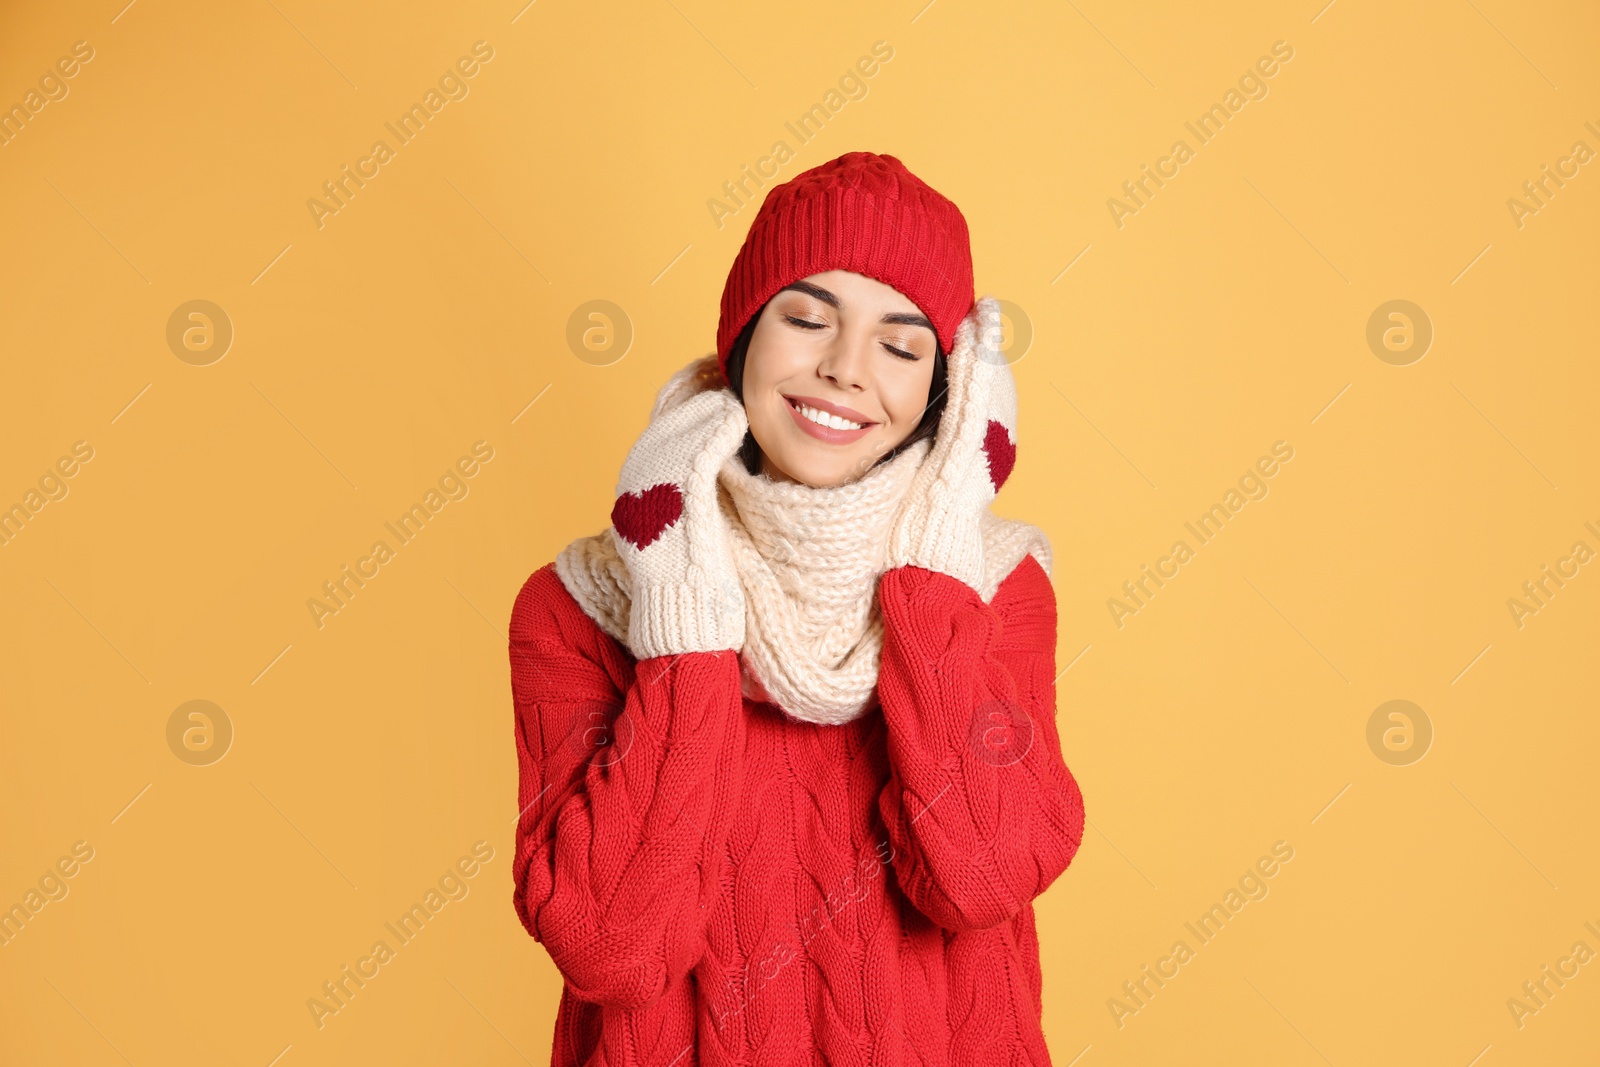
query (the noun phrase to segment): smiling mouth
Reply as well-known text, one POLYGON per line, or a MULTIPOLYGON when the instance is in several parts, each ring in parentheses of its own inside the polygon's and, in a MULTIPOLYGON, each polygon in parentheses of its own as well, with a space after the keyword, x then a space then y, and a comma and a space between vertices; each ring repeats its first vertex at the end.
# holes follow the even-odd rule
POLYGON ((819 426, 836 430, 851 431, 871 427, 877 423, 866 420, 854 420, 804 403, 796 397, 783 396, 791 408, 807 420, 819 426))
MULTIPOLYGON (((820 397, 783 397, 789 412, 789 418, 795 420, 795 429, 825 445, 853 445, 871 432, 878 424, 867 419, 848 419, 844 416, 817 408, 818 403, 827 403, 820 397), (814 403, 805 403, 807 399, 814 403)), ((845 408, 853 414, 860 412, 845 408)))

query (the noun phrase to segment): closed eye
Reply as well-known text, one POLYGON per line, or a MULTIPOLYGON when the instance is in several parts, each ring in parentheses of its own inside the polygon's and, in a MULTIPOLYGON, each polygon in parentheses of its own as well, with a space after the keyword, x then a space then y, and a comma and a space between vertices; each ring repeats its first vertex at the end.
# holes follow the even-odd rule
MULTIPOLYGON (((819 323, 803 319, 793 315, 784 315, 785 320, 798 327, 809 330, 827 329, 827 323, 819 323)), ((897 357, 909 361, 918 361, 921 357, 914 353, 905 351, 887 343, 882 342, 884 348, 897 357)))

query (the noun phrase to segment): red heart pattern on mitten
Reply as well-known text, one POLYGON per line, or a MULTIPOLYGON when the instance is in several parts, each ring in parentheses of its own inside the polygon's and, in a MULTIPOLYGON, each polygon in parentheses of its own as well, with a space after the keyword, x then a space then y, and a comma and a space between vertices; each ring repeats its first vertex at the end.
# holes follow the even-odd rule
POLYGON ((983 446, 987 459, 989 478, 997 494, 1014 468, 1016 457, 1016 445, 1012 442, 1004 424, 997 420, 990 419, 988 424, 983 446))
POLYGON ((682 516, 683 508, 682 494, 678 486, 670 483, 652 485, 641 492, 627 492, 616 498, 611 514, 611 522, 617 533, 637 548, 644 549, 656 540, 662 533, 682 516))

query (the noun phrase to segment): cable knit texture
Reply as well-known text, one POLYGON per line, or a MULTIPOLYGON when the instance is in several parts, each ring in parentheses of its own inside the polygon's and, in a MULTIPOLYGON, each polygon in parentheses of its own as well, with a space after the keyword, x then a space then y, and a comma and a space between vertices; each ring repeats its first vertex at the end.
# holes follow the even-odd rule
POLYGON ((1026 555, 987 605, 967 584, 911 565, 885 572, 878 586, 885 631, 877 712, 834 727, 803 722, 741 695, 738 659, 730 650, 636 659, 581 609, 548 564, 527 579, 510 621, 510 659, 520 780, 513 901, 525 929, 545 947, 565 980, 553 1040, 552 1067, 735 1065, 1049 1065, 1041 1028, 1041 972, 1032 901, 1066 869, 1081 841, 1085 813, 1080 789, 1062 758, 1055 714, 1056 602, 1039 561, 1026 555))

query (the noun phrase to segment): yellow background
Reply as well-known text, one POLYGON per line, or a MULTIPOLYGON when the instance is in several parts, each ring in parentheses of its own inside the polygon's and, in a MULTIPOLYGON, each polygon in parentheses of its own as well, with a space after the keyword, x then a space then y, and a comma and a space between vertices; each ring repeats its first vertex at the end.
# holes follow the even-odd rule
POLYGON ((230 3, 9 4, 0 20, 0 103, 17 101, 80 39, 96 54, 0 153, 4 380, 0 504, 16 503, 80 439, 95 455, 0 553, 1 904, 17 901, 79 839, 96 854, 0 955, 4 1063, 143 1064, 546 1063, 560 977, 510 906, 515 763, 504 629, 516 590, 569 540, 604 526, 619 465, 667 374, 713 346, 719 293, 755 206, 717 227, 705 202, 782 137, 798 149, 781 180, 854 148, 893 153, 961 207, 971 226, 978 289, 1014 302, 1035 330, 1020 361, 1021 461, 996 510, 1046 527, 1056 551, 1062 739, 1092 824, 1075 863, 1039 901, 1047 1035, 1057 1064, 1550 1064, 1579 1062, 1600 1035, 1600 962, 1591 962, 1519 1029, 1505 1003, 1600 925, 1595 702, 1600 566, 1591 562, 1519 629, 1506 602, 1600 523, 1593 319, 1600 165, 1592 162, 1519 228, 1506 202, 1600 123, 1594 8, 1576 3, 1137 4, 793 4, 481 2, 396 7, 260 0, 230 3), (470 888, 319 1031, 305 1005, 479 839, 495 851, 470 888), (320 629, 305 606, 480 439, 495 450, 469 487, 320 629), (1135 616, 1116 626, 1106 604, 1279 439, 1295 458, 1135 616), (495 58, 320 229, 306 205, 480 39, 495 58), (1115 226, 1106 201, 1159 157, 1278 40, 1295 56, 1138 214, 1115 226), (1107 1005, 1281 839, 1295 858, 1148 1003, 1119 1027, 1107 1005), (1391 299, 1415 301, 1436 330, 1426 356, 1404 367, 1380 361, 1364 339, 1370 314, 1391 299), (167 347, 168 316, 194 298, 222 306, 236 333, 224 359, 194 367, 167 347), (596 367, 567 347, 568 316, 592 298, 623 307, 636 335, 622 360, 596 367), (222 707, 236 734, 220 763, 188 766, 167 745, 173 709, 198 698, 222 707), (1423 708, 1435 737, 1420 762, 1390 766, 1367 746, 1368 717, 1393 698, 1423 708), (895 54, 807 146, 784 131, 881 39, 895 54))

